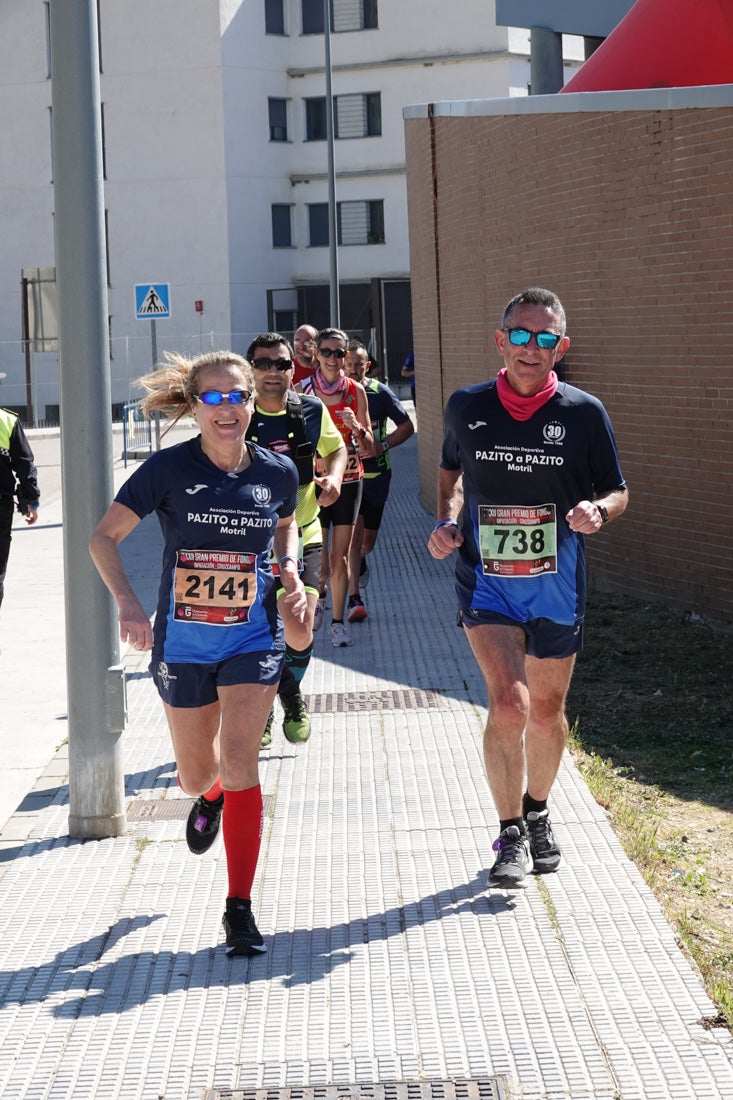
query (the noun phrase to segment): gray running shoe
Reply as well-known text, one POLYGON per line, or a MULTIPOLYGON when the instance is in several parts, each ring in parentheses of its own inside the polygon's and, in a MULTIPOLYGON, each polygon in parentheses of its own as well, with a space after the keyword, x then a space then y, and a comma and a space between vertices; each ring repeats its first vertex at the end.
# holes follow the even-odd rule
POLYGON ((331 623, 330 632, 331 642, 334 648, 347 647, 353 644, 352 639, 347 627, 342 623, 331 623))
POLYGON ((517 826, 511 825, 506 828, 493 843, 492 848, 497 854, 496 860, 491 870, 489 878, 491 884, 509 886, 515 885, 522 881, 533 869, 533 862, 530 850, 529 838, 521 833, 517 826))
POLYGON ((551 827, 548 808, 538 812, 528 812, 525 820, 529 838, 530 850, 533 861, 534 869, 537 873, 548 873, 556 871, 562 862, 562 854, 551 827))

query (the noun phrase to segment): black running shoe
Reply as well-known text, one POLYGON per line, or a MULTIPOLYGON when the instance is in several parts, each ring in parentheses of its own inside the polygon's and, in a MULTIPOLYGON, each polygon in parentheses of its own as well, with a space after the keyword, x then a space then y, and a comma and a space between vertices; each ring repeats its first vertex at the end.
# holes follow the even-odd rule
POLYGON ((534 869, 538 873, 549 873, 557 870, 561 863, 562 857, 561 851, 553 833, 549 819, 549 811, 545 809, 539 812, 529 812, 525 817, 534 869))
POLYGON ((510 824, 499 836, 492 845, 493 850, 498 853, 497 858, 490 872, 490 883, 497 885, 513 886, 522 881, 533 869, 533 863, 528 837, 520 832, 519 827, 510 824))
POLYGON ((225 952, 229 956, 247 955, 249 956, 264 953, 266 949, 263 939, 256 926, 252 913, 250 900, 236 897, 226 898, 226 908, 222 921, 225 930, 227 947, 225 952))
POLYGON ((219 832, 220 820, 224 802, 223 793, 217 800, 209 801, 202 796, 196 799, 188 816, 186 828, 186 840, 189 850, 195 854, 203 854, 212 846, 219 832))

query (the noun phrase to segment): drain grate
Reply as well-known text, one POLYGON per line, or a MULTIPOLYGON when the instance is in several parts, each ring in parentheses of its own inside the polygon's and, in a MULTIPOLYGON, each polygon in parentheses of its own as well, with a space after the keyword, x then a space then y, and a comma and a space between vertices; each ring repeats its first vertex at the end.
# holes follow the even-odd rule
POLYGON ((412 688, 369 692, 321 693, 308 696, 308 708, 311 713, 326 714, 383 711, 417 710, 451 706, 450 699, 438 691, 412 688))
POLYGON ((378 1083, 300 1086, 280 1088, 252 1088, 237 1090, 205 1090, 200 1100, 511 1100, 512 1094, 508 1080, 502 1077, 483 1077, 470 1080, 420 1080, 378 1083))
MULTIPOLYGON (((127 808, 127 821, 139 823, 167 821, 185 821, 191 809, 192 801, 187 798, 179 797, 144 799, 137 799, 129 804, 127 808)), ((263 798, 263 813, 268 813, 272 796, 268 795, 263 798)))

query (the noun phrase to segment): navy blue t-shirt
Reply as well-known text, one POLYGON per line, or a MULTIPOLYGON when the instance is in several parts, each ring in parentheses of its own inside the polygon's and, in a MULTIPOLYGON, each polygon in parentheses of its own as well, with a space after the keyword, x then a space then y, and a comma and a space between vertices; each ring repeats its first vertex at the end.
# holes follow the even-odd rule
POLYGON ((248 447, 253 462, 240 473, 228 473, 215 466, 203 452, 199 437, 155 453, 133 473, 114 498, 141 518, 155 511, 164 536, 163 564, 154 629, 153 658, 171 663, 214 663, 239 653, 282 649, 282 627, 277 612, 270 553, 278 520, 295 512, 298 481, 293 461, 250 443, 248 447))
POLYGON ((586 589, 584 537, 571 530, 564 517, 580 500, 591 500, 613 490, 625 488, 611 423, 600 401, 576 388, 561 382, 554 396, 526 421, 515 420, 499 401, 495 380, 456 391, 446 404, 441 468, 463 472, 464 506, 462 524, 464 543, 457 553, 456 586, 460 608, 490 609, 522 623, 541 617, 563 625, 577 625, 584 618, 586 589))

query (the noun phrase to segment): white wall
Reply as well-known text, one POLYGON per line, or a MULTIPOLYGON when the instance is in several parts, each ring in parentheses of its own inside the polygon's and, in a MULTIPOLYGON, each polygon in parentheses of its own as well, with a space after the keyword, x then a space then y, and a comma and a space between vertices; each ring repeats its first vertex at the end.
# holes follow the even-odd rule
MULTIPOLYGON (((3 151, 0 157, 0 344, 0 370, 9 375, 0 388, 0 404, 24 405, 26 399, 24 358, 21 343, 22 334, 21 273, 23 268, 54 266, 52 210, 50 116, 51 89, 47 76, 46 36, 43 4, 21 0, 9 0, 0 7, 0 139, 3 151)), ((55 375, 55 359, 47 369, 43 373, 55 375)))
POLYGON ((155 321, 158 355, 167 347, 198 351, 195 335, 200 327, 229 333, 228 244, 218 1, 214 0, 128 0, 123 4, 102 0, 102 79, 107 159, 105 202, 108 213, 110 264, 109 304, 113 338, 113 399, 120 400, 128 379, 151 367, 150 322, 135 320, 134 284, 148 282, 170 283, 171 318, 155 321), (195 300, 205 302, 202 318, 194 311, 195 300))

